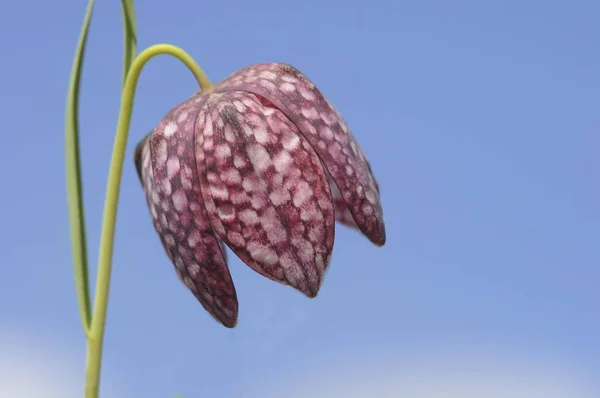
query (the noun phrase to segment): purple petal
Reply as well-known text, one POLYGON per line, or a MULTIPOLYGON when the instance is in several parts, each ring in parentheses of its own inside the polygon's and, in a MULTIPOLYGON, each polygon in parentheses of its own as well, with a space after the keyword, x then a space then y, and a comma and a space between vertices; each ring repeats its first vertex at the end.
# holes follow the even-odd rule
POLYGON ((293 287, 310 297, 316 296, 329 262, 333 246, 335 222, 330 188, 323 167, 316 154, 294 125, 278 110, 264 103, 256 95, 240 92, 212 94, 198 116, 196 151, 202 192, 210 220, 216 232, 238 257, 257 272, 271 279, 293 287))
POLYGON ((343 199, 341 194, 339 190, 333 181, 328 172, 327 174, 327 178, 331 188, 333 201, 335 210, 335 216, 337 221, 344 225, 357 230, 360 230, 357 225, 346 203, 343 199))
POLYGON ((136 150, 136 164, 146 195, 155 228, 169 257, 174 264, 177 274, 184 284, 190 289, 206 310, 226 327, 233 327, 237 324, 238 306, 235 289, 225 259, 225 253, 210 225, 202 199, 195 161, 193 128, 196 115, 205 98, 201 97, 194 97, 175 108, 162 120, 152 133, 139 144, 136 150))
POLYGON ((372 174, 369 163, 343 119, 335 109, 308 78, 292 66, 278 63, 252 65, 233 74, 215 88, 215 92, 246 91, 266 98, 285 114, 298 128, 314 149, 330 174, 359 229, 375 244, 379 246, 384 245, 386 238, 382 211, 377 183, 372 174))

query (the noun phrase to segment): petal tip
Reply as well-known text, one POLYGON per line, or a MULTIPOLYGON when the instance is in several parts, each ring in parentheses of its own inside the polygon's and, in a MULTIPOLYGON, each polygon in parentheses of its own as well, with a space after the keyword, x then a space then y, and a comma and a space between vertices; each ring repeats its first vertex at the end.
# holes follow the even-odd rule
POLYGON ((229 329, 232 329, 236 327, 238 323, 238 321, 237 317, 233 318, 221 320, 220 319, 220 323, 224 326, 229 329))
POLYGON ((362 225, 361 231, 375 246, 380 247, 384 246, 387 239, 385 226, 382 213, 380 212, 378 216, 369 218, 366 224, 362 225))
POLYGON ((295 282, 297 283, 291 283, 288 281, 282 283, 288 286, 300 293, 304 296, 310 299, 316 298, 319 293, 322 284, 314 279, 311 281, 306 278, 302 278, 301 280, 295 282))
POLYGON ((319 275, 317 280, 312 283, 308 282, 307 280, 307 285, 305 290, 303 292, 304 295, 310 299, 313 299, 317 297, 321 289, 324 275, 319 275))
POLYGON ((378 247, 382 247, 385 245, 386 241, 386 235, 385 230, 381 230, 383 231, 373 239, 371 241, 378 247))
POLYGON ((205 300, 194 293, 194 294, 200 303, 204 308, 212 317, 215 321, 227 328, 232 329, 236 327, 238 323, 238 312, 237 297, 235 300, 234 307, 230 307, 220 308, 210 304, 205 300))

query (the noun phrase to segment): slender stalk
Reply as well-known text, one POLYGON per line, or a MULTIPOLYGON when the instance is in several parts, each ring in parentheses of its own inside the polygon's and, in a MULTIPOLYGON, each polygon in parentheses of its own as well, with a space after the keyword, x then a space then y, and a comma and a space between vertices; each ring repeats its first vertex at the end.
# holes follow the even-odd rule
POLYGON ((102 351, 108 302, 115 229, 122 172, 135 92, 139 76, 145 64, 155 56, 162 54, 172 55, 182 61, 195 76, 202 90, 209 91, 212 85, 204 72, 185 51, 177 47, 166 44, 159 44, 150 47, 142 52, 133 62, 126 79, 122 93, 120 110, 109 173, 102 227, 94 303, 91 328, 88 338, 86 375, 86 398, 98 398, 102 351))
POLYGON ((79 123, 78 114, 80 85, 83 66, 85 49, 94 6, 94 0, 89 0, 77 45, 69 82, 65 120, 65 147, 66 169, 67 200, 68 204, 72 254, 78 306, 84 331, 88 337, 91 325, 87 246, 84 207, 83 201, 79 136, 79 123))
POLYGON ((121 7, 123 16, 124 32, 124 56, 123 79, 123 85, 124 87, 128 72, 132 64, 136 57, 137 49, 137 32, 135 12, 133 0, 121 0, 121 7))

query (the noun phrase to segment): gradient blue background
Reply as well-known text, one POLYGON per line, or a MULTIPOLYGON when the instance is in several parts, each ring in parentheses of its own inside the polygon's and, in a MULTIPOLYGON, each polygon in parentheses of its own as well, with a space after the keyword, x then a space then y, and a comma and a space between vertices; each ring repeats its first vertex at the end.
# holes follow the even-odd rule
MULTIPOLYGON (((381 185, 388 244, 380 250, 355 232, 338 227, 332 264, 318 299, 308 300, 295 291, 263 279, 230 254, 230 266, 240 301, 239 327, 229 331, 212 320, 178 279, 156 237, 132 161, 132 148, 172 107, 197 89, 191 74, 176 60, 164 57, 152 61, 142 74, 136 100, 121 194, 106 343, 104 377, 126 387, 131 396, 168 397, 182 391, 186 397, 240 397, 330 364, 336 357, 354 352, 401 357, 407 351, 450 350, 478 346, 532 350, 561 358, 592 378, 600 376, 600 270, 600 190, 598 184, 600 128, 600 3, 596 1, 328 1, 221 1, 137 1, 139 48, 164 41, 186 48, 215 82, 247 64, 272 61, 290 62, 308 75, 343 114, 370 160, 381 185)), ((63 150, 64 105, 69 72, 85 5, 83 1, 39 1, 3 3, 0 7, 1 144, 0 328, 59 342, 84 362, 84 347, 72 275, 65 194, 63 150)), ((117 115, 122 69, 122 31, 119 1, 99 1, 94 15, 83 80, 81 119, 85 194, 91 264, 95 265, 107 172, 117 115)))

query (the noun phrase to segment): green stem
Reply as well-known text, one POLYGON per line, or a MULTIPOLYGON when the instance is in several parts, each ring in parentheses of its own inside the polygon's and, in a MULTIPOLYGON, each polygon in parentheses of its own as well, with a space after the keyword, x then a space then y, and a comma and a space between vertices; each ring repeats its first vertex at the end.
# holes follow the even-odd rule
POLYGON ((165 54, 174 56, 183 62, 194 75, 203 91, 210 91, 212 85, 203 71, 186 52, 179 48, 168 44, 159 44, 150 47, 139 54, 132 64, 127 76, 122 93, 120 110, 110 167, 106 194, 101 236, 97 278, 91 328, 88 336, 86 378, 86 398, 98 398, 103 341, 105 328, 109 291, 116 219, 122 172, 135 92, 139 76, 145 64, 156 55, 165 54))
POLYGON ((83 201, 79 136, 78 132, 79 128, 78 110, 79 104, 79 95, 86 43, 94 5, 94 0, 89 0, 77 45, 69 82, 65 120, 65 147, 67 194, 71 240, 71 247, 78 304, 83 328, 87 337, 91 328, 89 283, 88 272, 88 261, 84 206, 83 201))
POLYGON ((122 0, 121 5, 123 17, 124 31, 124 57, 123 80, 123 85, 124 87, 128 72, 132 64, 136 57, 137 49, 137 33, 134 4, 133 6, 133 0, 122 0))

